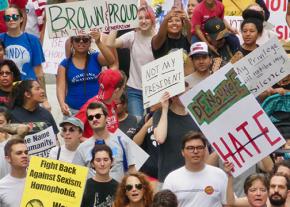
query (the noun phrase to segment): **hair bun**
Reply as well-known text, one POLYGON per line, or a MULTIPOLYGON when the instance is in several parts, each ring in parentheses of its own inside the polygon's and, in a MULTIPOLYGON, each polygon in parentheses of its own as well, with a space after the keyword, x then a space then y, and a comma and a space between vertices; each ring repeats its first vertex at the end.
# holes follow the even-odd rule
POLYGON ((254 18, 259 20, 263 22, 265 20, 264 16, 261 12, 251 9, 245 9, 242 13, 242 15, 243 19, 254 18))

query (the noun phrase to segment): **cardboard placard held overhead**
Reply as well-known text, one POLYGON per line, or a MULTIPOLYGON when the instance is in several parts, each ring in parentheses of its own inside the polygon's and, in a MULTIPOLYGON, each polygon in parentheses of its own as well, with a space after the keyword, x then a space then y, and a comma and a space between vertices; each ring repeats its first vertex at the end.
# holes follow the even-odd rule
POLYGON ((232 162, 234 166, 234 170, 233 174, 235 177, 241 174, 249 168, 277 149, 285 143, 284 139, 263 110, 252 94, 250 93, 245 84, 230 65, 226 65, 218 71, 198 84, 179 98, 187 109, 194 120, 198 125, 205 136, 218 153, 222 160, 232 162))
POLYGON ((285 51, 279 42, 277 38, 271 38, 268 42, 261 46, 256 49, 233 65, 235 70, 241 77, 244 81, 251 93, 257 96, 270 87, 281 80, 285 77, 290 73, 290 61, 285 51))
POLYGON ((58 4, 54 4, 46 6, 46 20, 49 36, 51 38, 55 38, 62 37, 85 34, 90 33, 88 32, 98 30, 108 32, 111 30, 123 30, 138 27, 138 20, 137 16, 138 10, 138 0, 104 0, 100 1, 90 0, 81 1, 58 4))
POLYGON ((162 96, 166 91, 170 93, 170 97, 177 95, 185 91, 184 74, 184 68, 183 53, 182 49, 180 49, 160 58, 153 61, 143 66, 142 67, 142 79, 143 97, 144 109, 145 109, 155 104, 159 103, 162 96))
POLYGON ((80 206, 82 201, 83 193, 86 183, 87 178, 88 168, 61 161, 43 158, 32 156, 30 162, 27 174, 24 191, 21 203, 21 207, 39 206, 40 207, 53 206, 57 207, 68 206, 80 206))

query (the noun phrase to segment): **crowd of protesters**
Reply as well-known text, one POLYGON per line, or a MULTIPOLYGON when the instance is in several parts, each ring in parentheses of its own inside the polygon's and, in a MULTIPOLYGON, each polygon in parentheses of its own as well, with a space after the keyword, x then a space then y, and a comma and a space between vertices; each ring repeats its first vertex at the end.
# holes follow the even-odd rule
MULTIPOLYGON (((102 207, 106 206, 123 207, 224 207, 228 206, 273 207, 290 207, 290 105, 290 75, 258 95, 257 99, 262 106, 267 101, 284 100, 264 110, 276 118, 275 125, 287 142, 282 148, 269 155, 237 177, 233 177, 232 172, 234 168, 231 162, 221 160, 179 99, 179 95, 171 97, 169 91, 164 91, 159 103, 145 110, 143 104, 141 67, 146 64, 179 49, 183 50, 185 85, 187 91, 228 63, 234 63, 258 48, 277 34, 266 25, 270 14, 263 0, 248 0, 244 1, 232 0, 189 0, 186 8, 173 6, 158 27, 154 11, 145 0, 141 0, 137 15, 139 23, 138 28, 122 31, 111 31, 105 34, 99 31, 68 37, 64 50, 66 57, 59 62, 56 77, 56 95, 63 117, 61 124, 57 125, 50 110, 53 104, 48 101, 45 86, 44 71, 42 65, 45 61, 42 45, 45 26, 45 5, 70 2, 75 0, 9 0, 9 7, 4 11, 0 11, 0 207, 20 207, 29 163, 29 152, 24 137, 52 127, 58 145, 51 149, 46 157, 87 167, 89 171, 81 203, 81 207, 102 207), (138 158, 133 152, 132 145, 124 137, 115 135, 119 129, 150 156, 139 170, 136 165, 138 158), (239 29, 233 28, 224 17, 226 15, 238 15, 244 17, 239 29), (91 46, 98 47, 97 51, 92 51, 91 46)), ((285 19, 289 24, 290 0, 288 0, 288 9, 285 19)))

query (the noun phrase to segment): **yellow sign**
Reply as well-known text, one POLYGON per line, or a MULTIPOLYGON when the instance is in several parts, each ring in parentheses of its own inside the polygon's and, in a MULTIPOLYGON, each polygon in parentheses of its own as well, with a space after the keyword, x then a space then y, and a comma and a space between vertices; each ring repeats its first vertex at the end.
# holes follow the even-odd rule
POLYGON ((22 198, 21 207, 78 207, 80 206, 86 181, 88 170, 88 168, 60 161, 43 158, 35 156, 32 156, 30 162, 27 174, 24 193, 22 198))
POLYGON ((223 0, 222 2, 224 6, 225 10, 224 16, 241 16, 244 9, 251 4, 255 3, 257 1, 253 0, 242 0, 244 1, 238 0, 223 0))

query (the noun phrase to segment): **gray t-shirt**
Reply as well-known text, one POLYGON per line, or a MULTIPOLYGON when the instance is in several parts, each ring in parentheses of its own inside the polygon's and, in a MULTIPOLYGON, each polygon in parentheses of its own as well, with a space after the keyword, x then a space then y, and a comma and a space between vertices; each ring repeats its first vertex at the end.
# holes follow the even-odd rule
POLYGON ((4 147, 7 142, 7 140, 1 143, 0 144, 0 179, 1 179, 7 175, 10 171, 10 167, 8 163, 5 158, 4 151, 4 147))
MULTIPOLYGON (((113 160, 113 166, 110 171, 110 176, 117 181, 120 182, 123 176, 124 176, 123 157, 123 150, 118 140, 118 137, 112 134, 111 133, 109 138, 105 140, 106 144, 112 149, 114 162, 113 160)), ((95 174, 95 170, 91 168, 90 161, 91 163, 92 155, 92 151, 95 145, 95 139, 96 138, 92 137, 91 138, 84 142, 80 144, 73 160, 73 163, 76 164, 89 167, 89 171, 88 178, 92 178, 95 174)), ((129 144, 126 140, 121 137, 121 141, 125 149, 125 151, 127 159, 128 166, 135 165, 134 157, 131 149, 129 144)))

